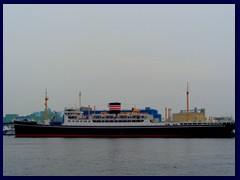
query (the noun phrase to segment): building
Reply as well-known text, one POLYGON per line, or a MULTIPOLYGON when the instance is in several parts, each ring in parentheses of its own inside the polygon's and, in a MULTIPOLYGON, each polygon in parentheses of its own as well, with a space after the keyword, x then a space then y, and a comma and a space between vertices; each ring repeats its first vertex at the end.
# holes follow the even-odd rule
POLYGON ((209 117, 209 121, 212 122, 233 122, 234 120, 232 116, 222 116, 220 117, 209 117))
MULTIPOLYGON (((6 114, 5 118, 4 116, 3 119, 3 124, 12 124, 14 119, 22 120, 26 119, 31 120, 36 120, 38 122, 43 123, 44 121, 44 111, 39 111, 41 112, 33 112, 32 114, 23 116, 19 116, 18 114, 6 114)), ((48 112, 48 119, 53 120, 58 122, 62 122, 63 120, 63 116, 61 112, 52 111, 49 107, 48 112)))
MULTIPOLYGON (((189 111, 189 122, 206 122, 207 120, 206 116, 205 115, 205 110, 204 108, 200 109, 194 108, 194 109, 189 111)), ((186 122, 186 110, 181 110, 180 113, 173 113, 172 116, 174 122, 186 122)))
POLYGON ((7 114, 5 115, 7 116, 3 117, 3 124, 12 124, 12 120, 17 118, 18 116, 18 114, 7 114))

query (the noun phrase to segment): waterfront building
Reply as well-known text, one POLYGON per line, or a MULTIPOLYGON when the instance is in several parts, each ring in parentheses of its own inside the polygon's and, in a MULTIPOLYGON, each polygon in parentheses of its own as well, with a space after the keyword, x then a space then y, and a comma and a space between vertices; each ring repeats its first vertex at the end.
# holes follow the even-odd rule
MULTIPOLYGON (((204 108, 200 109, 194 108, 193 110, 189 110, 189 122, 206 122, 207 120, 206 116, 205 115, 205 110, 204 108)), ((174 122, 186 122, 186 110, 182 110, 178 113, 173 113, 172 116, 174 122)))

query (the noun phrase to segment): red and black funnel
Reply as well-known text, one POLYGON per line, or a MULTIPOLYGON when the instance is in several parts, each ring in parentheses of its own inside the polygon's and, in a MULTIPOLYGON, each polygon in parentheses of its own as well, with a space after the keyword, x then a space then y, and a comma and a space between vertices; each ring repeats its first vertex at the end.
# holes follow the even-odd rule
POLYGON ((117 102, 113 102, 108 104, 109 109, 109 113, 112 114, 119 114, 121 110, 121 103, 117 102))

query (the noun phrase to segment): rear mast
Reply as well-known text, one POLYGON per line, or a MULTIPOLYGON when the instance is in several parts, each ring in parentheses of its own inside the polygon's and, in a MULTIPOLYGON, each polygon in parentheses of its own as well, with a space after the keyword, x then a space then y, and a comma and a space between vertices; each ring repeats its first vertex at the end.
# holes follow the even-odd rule
POLYGON ((187 103, 186 116, 186 120, 188 123, 189 119, 189 86, 187 82, 187 92, 186 90, 187 98, 187 103))

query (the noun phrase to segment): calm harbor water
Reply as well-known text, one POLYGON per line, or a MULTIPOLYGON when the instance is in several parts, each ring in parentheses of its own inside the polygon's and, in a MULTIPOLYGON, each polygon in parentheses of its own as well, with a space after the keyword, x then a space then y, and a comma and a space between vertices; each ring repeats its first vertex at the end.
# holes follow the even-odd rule
POLYGON ((235 139, 172 139, 150 138, 58 138, 16 138, 12 136, 3 136, 3 175, 6 176, 126 176, 217 176, 235 176, 235 139))

